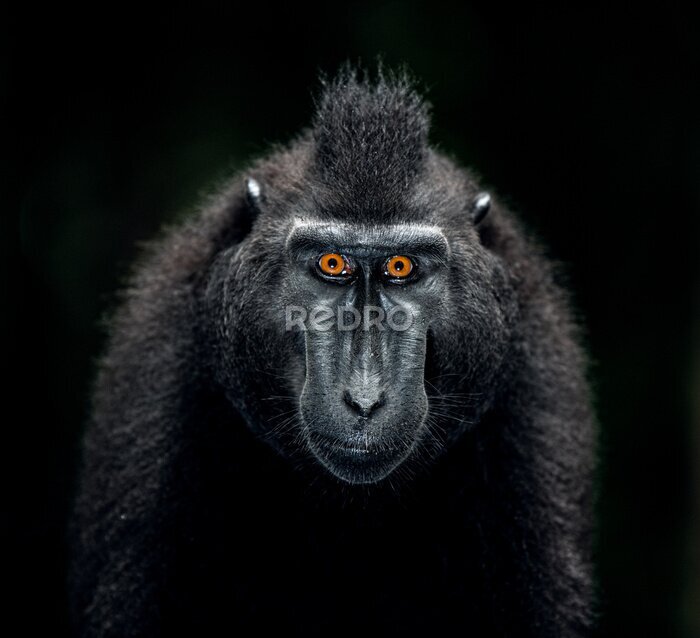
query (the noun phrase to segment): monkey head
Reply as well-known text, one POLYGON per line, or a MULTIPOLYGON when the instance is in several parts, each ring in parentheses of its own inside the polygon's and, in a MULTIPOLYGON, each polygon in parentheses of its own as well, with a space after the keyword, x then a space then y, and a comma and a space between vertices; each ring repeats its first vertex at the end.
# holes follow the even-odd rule
POLYGON ((239 235, 222 246, 212 264, 203 291, 202 313, 211 333, 207 342, 215 376, 250 428, 286 456, 304 462, 310 458, 344 483, 377 483, 393 473, 408 475, 415 462, 434 456, 463 433, 488 406, 496 390, 494 380, 508 349, 515 312, 509 272, 479 232, 491 201, 468 173, 428 146, 428 108, 405 78, 383 78, 372 84, 349 71, 324 89, 312 126, 288 147, 259 162, 233 196, 232 218, 239 235))

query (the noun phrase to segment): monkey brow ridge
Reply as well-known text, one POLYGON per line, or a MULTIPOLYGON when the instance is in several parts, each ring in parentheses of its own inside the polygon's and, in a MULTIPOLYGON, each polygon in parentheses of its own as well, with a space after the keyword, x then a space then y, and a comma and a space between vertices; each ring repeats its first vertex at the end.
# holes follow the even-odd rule
POLYGON ((438 259, 445 260, 449 257, 449 244, 442 230, 436 225, 410 223, 404 224, 375 225, 340 223, 332 223, 296 220, 286 240, 286 246, 289 252, 294 253, 315 247, 322 248, 354 249, 367 252, 376 252, 384 254, 400 251, 428 254, 438 259))

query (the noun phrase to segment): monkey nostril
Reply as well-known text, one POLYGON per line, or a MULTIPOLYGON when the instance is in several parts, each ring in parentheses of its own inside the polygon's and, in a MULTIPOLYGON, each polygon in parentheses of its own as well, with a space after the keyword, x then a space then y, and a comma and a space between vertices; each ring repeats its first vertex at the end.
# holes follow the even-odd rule
POLYGON ((385 403, 385 396, 383 392, 376 396, 369 397, 363 396, 354 397, 349 390, 345 390, 343 394, 343 399, 345 403, 362 417, 367 418, 385 403))

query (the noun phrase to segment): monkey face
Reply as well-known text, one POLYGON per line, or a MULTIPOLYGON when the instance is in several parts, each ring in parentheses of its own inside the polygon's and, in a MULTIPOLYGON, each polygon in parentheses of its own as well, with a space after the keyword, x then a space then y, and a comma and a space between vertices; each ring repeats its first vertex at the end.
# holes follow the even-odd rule
POLYGON ((296 302, 286 307, 285 329, 301 331, 305 374, 300 397, 301 433, 310 451, 321 464, 335 476, 350 483, 373 483, 385 477, 408 457, 427 432, 428 401, 424 381, 427 335, 431 309, 436 310, 444 300, 449 247, 446 239, 437 227, 417 224, 364 227, 356 225, 296 221, 286 240, 289 274, 285 286, 285 298, 296 302))

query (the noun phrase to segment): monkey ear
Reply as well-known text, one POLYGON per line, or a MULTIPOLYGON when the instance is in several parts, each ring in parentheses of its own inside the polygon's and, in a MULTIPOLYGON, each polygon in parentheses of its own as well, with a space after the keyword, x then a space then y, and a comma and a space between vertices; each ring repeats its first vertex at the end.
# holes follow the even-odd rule
POLYGON ((472 202, 471 213, 472 222, 476 225, 482 221, 489 211, 491 206, 491 197, 489 193, 485 192, 478 193, 472 202))
POLYGON ((251 177, 245 179, 246 197, 248 205, 253 217, 257 216, 261 210, 262 194, 262 189, 258 181, 251 177))
POLYGON ((263 200, 262 188, 257 180, 251 177, 247 177, 244 181, 245 193, 245 199, 243 205, 240 209, 236 208, 236 214, 232 221, 231 234, 232 241, 238 242, 244 239, 250 232, 257 217, 261 211, 263 200))

